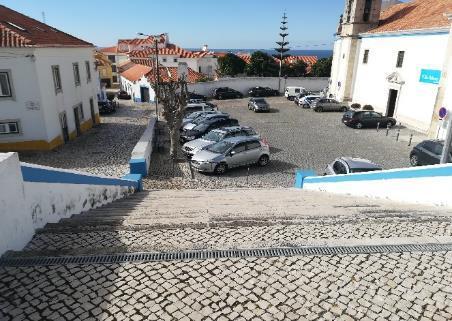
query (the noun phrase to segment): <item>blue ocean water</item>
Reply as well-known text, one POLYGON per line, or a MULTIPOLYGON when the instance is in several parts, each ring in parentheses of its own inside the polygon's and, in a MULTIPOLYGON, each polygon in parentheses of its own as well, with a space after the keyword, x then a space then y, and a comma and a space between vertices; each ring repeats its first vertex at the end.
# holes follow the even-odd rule
MULTIPOLYGON (((291 50, 286 53, 288 54, 296 56, 316 56, 319 58, 328 58, 332 56, 334 51, 330 50, 291 50)), ((215 52, 221 52, 244 53, 252 53, 259 50, 271 55, 276 54, 276 52, 272 49, 208 49, 215 52)))

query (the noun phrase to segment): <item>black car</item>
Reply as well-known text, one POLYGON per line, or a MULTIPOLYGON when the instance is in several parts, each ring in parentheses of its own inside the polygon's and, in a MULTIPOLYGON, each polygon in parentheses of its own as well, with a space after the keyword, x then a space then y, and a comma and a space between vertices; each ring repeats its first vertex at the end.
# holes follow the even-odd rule
POLYGON ((116 110, 117 105, 116 104, 114 101, 107 100, 105 101, 98 101, 98 105, 99 113, 102 114, 107 114, 115 112, 116 110))
MULTIPOLYGON (((438 140, 425 140, 417 145, 413 148, 410 154, 410 163, 412 166, 431 165, 440 164, 440 162, 444 146, 444 141, 438 140)), ((452 154, 450 152, 448 162, 452 162, 452 154)))
POLYGON ((258 87, 260 86, 252 88, 248 91, 250 97, 262 97, 275 96, 279 96, 279 91, 268 87, 258 87))
POLYGON ((118 95, 118 99, 126 100, 130 100, 131 99, 131 95, 130 95, 125 91, 119 91, 117 97, 118 95))
POLYGON ((196 125, 193 129, 184 131, 181 135, 180 140, 183 143, 197 139, 214 129, 226 127, 238 126, 239 124, 238 120, 229 118, 215 118, 213 119, 208 119, 196 125))
POLYGON ((213 96, 214 98, 219 100, 224 99, 243 98, 243 94, 240 92, 231 88, 227 87, 221 87, 213 90, 213 96))
POLYGON ((391 117, 384 116, 380 113, 372 111, 346 111, 343 116, 342 121, 345 125, 359 129, 364 128, 376 128, 378 123, 381 128, 389 126, 390 128, 396 124, 396 120, 391 117))
POLYGON ((188 92, 188 98, 186 99, 196 99, 204 101, 208 100, 207 99, 207 97, 203 95, 194 93, 195 92, 188 92))

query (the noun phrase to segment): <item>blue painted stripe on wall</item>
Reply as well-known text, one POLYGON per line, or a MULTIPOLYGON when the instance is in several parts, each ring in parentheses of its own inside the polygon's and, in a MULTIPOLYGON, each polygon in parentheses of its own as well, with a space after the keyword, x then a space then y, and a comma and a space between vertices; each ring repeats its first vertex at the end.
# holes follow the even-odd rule
POLYGON ((135 181, 115 178, 109 178, 86 175, 82 173, 74 173, 50 169, 33 167, 22 164, 21 167, 22 174, 24 181, 31 182, 54 183, 79 184, 96 185, 103 185, 114 186, 112 185, 132 187, 137 189, 139 186, 139 182, 135 181))
POLYGON ((392 172, 385 171, 366 173, 342 175, 329 176, 307 177, 304 180, 304 184, 315 183, 333 183, 342 182, 365 181, 400 179, 422 178, 431 177, 439 177, 452 176, 452 165, 450 166, 433 167, 423 168, 417 168, 409 170, 391 171, 392 172))
POLYGON ((396 37, 404 37, 419 36, 423 36, 440 35, 449 34, 449 30, 437 30, 439 31, 423 32, 412 32, 398 33, 392 34, 388 33, 380 34, 360 34, 361 38, 375 38, 396 37))

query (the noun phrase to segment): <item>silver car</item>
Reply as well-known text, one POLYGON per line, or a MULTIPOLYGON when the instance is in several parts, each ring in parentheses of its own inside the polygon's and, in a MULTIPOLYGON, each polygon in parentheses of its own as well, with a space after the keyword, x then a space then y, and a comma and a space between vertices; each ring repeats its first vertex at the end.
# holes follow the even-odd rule
POLYGON ((266 166, 270 160, 270 149, 267 143, 252 137, 235 137, 233 138, 226 139, 212 145, 194 155, 191 161, 191 164, 194 169, 201 172, 207 172, 221 174, 225 173, 228 169, 241 166, 253 164, 257 164, 260 166, 266 166))
POLYGON ((182 146, 182 150, 186 156, 190 158, 195 154, 204 149, 224 139, 243 136, 248 137, 252 137, 257 139, 261 138, 252 128, 244 126, 235 126, 233 127, 227 127, 213 130, 208 133, 201 138, 190 141, 186 143, 182 146))
POLYGON ((262 111, 267 112, 270 110, 270 107, 266 100, 263 98, 250 98, 249 102, 248 103, 248 108, 249 110, 253 110, 254 112, 258 112, 262 111))
POLYGON ((311 104, 311 109, 312 109, 317 112, 330 111, 339 111, 344 112, 348 111, 348 107, 344 104, 342 104, 334 99, 326 98, 315 99, 311 104))
POLYGON ((366 159, 347 157, 340 157, 327 166, 325 170, 324 175, 336 175, 356 173, 375 171, 382 170, 381 166, 376 164, 371 161, 366 159))

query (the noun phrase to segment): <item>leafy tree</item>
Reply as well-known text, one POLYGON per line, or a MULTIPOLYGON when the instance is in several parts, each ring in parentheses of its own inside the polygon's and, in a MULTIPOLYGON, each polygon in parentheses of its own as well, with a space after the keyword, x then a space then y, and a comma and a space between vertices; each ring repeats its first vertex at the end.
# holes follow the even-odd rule
POLYGON ((312 65, 310 75, 316 77, 330 77, 331 73, 332 60, 333 58, 331 57, 329 58, 325 58, 319 59, 316 63, 312 65))
POLYGON ((224 56, 218 58, 218 62, 219 68, 218 70, 221 75, 226 76, 226 75, 231 76, 235 76, 238 74, 244 73, 244 71, 246 64, 241 58, 234 54, 230 53, 229 53, 224 56))
POLYGON ((245 71, 247 75, 252 76, 261 76, 268 77, 277 76, 278 74, 279 67, 273 58, 273 57, 261 51, 255 51, 251 56, 250 63, 246 66, 245 71))
POLYGON ((295 77, 302 77, 306 76, 307 70, 307 64, 300 60, 292 64, 283 64, 282 67, 282 76, 295 77))

